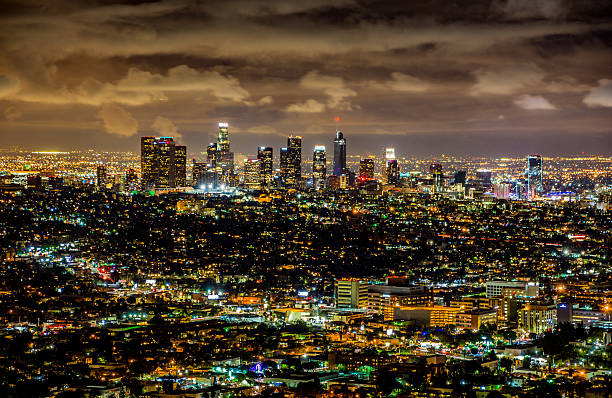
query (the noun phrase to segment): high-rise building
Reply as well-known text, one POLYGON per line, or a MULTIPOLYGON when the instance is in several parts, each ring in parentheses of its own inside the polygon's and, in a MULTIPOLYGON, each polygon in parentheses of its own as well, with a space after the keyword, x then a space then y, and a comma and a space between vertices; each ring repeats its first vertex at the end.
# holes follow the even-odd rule
POLYGON ((141 137, 141 163, 142 183, 143 189, 168 188, 173 188, 186 185, 186 146, 177 146, 172 137, 141 137))
POLYGON ((156 154, 155 137, 141 137, 141 175, 142 189, 146 190, 154 188, 157 176, 156 154))
POLYGON ((248 189, 258 189, 261 187, 260 166, 258 159, 245 159, 244 164, 244 187, 248 189))
POLYGON ((360 182, 369 181, 374 179, 374 168, 375 168, 373 159, 367 158, 369 159, 363 159, 360 161, 359 170, 359 180, 360 182))
POLYGON ((397 185, 399 182, 400 176, 398 163, 397 159, 392 159, 387 161, 386 165, 385 176, 387 185, 388 184, 397 185))
POLYGON ((497 183, 493 185, 493 190, 495 198, 500 199, 509 199, 511 191, 511 184, 507 182, 500 182, 502 183, 497 183))
POLYGON ((346 173, 346 140, 343 136, 343 133, 339 131, 336 131, 336 137, 333 142, 334 142, 334 153, 333 176, 339 176, 346 173))
POLYGON ((458 170, 454 172, 452 183, 455 184, 461 184, 465 185, 466 181, 467 171, 465 170, 458 170))
POLYGON ((549 330, 553 330, 557 323, 557 310, 556 305, 552 304, 548 305, 531 303, 527 305, 519 311, 519 327, 528 332, 539 334, 549 330))
POLYGON ((186 178, 186 146, 176 145, 174 151, 174 187, 184 187, 187 185, 186 178))
POLYGON ((200 175, 208 169, 207 165, 208 164, 204 163, 197 162, 195 158, 193 158, 192 161, 192 186, 197 189, 200 185, 200 175))
POLYGON ((219 152, 218 148, 217 143, 210 143, 207 147, 207 162, 210 168, 215 169, 217 166, 217 161, 219 156, 219 152))
POLYGON ((319 190, 324 188, 327 170, 326 165, 326 151, 325 146, 319 145, 314 147, 313 158, 313 186, 315 190, 319 190))
POLYGON ((476 178, 479 184, 482 185, 486 186, 490 186, 492 181, 492 171, 487 169, 478 169, 476 172, 476 178))
POLYGON ((97 167, 96 174, 97 179, 96 182, 98 189, 102 189, 106 188, 106 185, 108 181, 108 178, 106 168, 101 165, 97 167))
POLYGON ((395 185, 399 184, 400 178, 399 165, 395 155, 395 148, 385 148, 383 151, 383 163, 381 173, 382 171, 382 180, 383 184, 388 184, 395 185))
MULTIPOLYGON (((234 168, 234 153, 230 151, 229 130, 229 124, 225 122, 220 122, 218 125, 218 141, 216 145, 216 152, 213 151, 212 143, 209 147, 211 155, 214 155, 215 164, 214 166, 216 170, 220 175, 220 181, 224 184, 233 185, 235 181, 234 168)), ((211 158, 208 154, 210 164, 211 162, 211 158)))
POLYGON ((301 136, 288 136, 287 153, 287 170, 286 183, 288 187, 295 188, 299 187, 301 180, 301 160, 302 138, 301 136))
POLYGON ((157 178, 155 184, 155 188, 173 188, 175 182, 173 170, 174 166, 174 154, 175 144, 172 137, 159 137, 156 141, 156 147, 157 151, 156 155, 157 171, 157 178))
POLYGON ((264 146, 258 148, 257 161, 258 159, 260 170, 260 182, 263 187, 269 187, 273 180, 273 147, 262 147, 264 146))
POLYGON ((335 289, 336 307, 341 308, 350 308, 363 309, 367 308, 368 302, 368 282, 364 280, 352 279, 336 279, 335 289))
POLYGON ((126 171, 125 178, 125 189, 123 190, 130 192, 137 191, 138 189, 138 177, 136 171, 133 169, 129 169, 126 171))
POLYGON ((289 161, 288 148, 286 147, 281 147, 280 150, 280 168, 279 166, 280 174, 280 180, 284 187, 286 187, 287 183, 287 179, 289 172, 289 161))
POLYGON ((433 182, 434 192, 438 192, 442 189, 443 183, 443 178, 442 165, 438 163, 434 163, 430 165, 429 169, 433 182))
POLYGON ((527 186, 527 199, 533 199, 537 195, 543 193, 543 176, 542 159, 541 155, 528 155, 527 158, 526 170, 527 186))
POLYGON ((219 129, 218 130, 218 147, 219 151, 224 152, 226 152, 230 150, 229 136, 228 135, 229 124, 225 122, 220 122, 218 125, 219 129))

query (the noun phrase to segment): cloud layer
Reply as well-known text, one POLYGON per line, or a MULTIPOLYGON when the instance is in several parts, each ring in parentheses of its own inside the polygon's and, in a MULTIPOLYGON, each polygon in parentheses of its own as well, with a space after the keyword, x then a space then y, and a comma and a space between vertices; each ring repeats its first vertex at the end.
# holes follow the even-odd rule
POLYGON ((526 94, 520 96, 514 100, 515 105, 527 110, 553 110, 557 108, 554 105, 550 103, 550 101, 545 98, 541 96, 535 96, 526 94))
POLYGON ((182 140, 182 136, 179 132, 175 124, 169 119, 162 116, 157 116, 153 122, 152 127, 153 130, 162 136, 170 137, 174 137, 176 141, 182 140))
POLYGON ((97 115, 103 122, 106 132, 110 134, 122 136, 132 136, 137 134, 138 130, 138 122, 130 113, 118 105, 112 104, 104 104, 97 115))
POLYGON ((497 133, 559 131, 584 132, 584 126, 598 134, 610 134, 612 14, 606 2, 567 0, 475 0, 460 5, 442 0, 425 2, 345 0, 333 2, 318 0, 215 0, 211 1, 165 0, 141 3, 95 0, 81 2, 8 1, 0 18, 0 110, 0 134, 19 128, 35 145, 50 129, 61 128, 66 132, 65 145, 70 145, 83 129, 97 131, 110 142, 137 134, 140 121, 142 133, 177 134, 177 124, 187 146, 200 146, 211 138, 216 120, 229 120, 240 134, 266 133, 256 126, 280 133, 294 131, 308 136, 335 129, 333 117, 340 114, 346 134, 407 135, 427 132, 456 131, 497 133), (547 109, 546 121, 536 116, 547 109))
POLYGON ((592 88, 584 99, 583 101, 588 105, 594 107, 612 107, 612 79, 601 79, 599 82, 599 86, 592 88))

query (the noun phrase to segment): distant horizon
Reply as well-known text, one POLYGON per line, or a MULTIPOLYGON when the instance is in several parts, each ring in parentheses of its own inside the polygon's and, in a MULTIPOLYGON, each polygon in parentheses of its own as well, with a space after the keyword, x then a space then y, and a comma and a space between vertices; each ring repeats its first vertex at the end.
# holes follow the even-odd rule
MULTIPOLYGON (((354 134, 344 131, 347 142, 347 156, 361 156, 372 155, 379 157, 384 147, 394 147, 399 157, 412 157, 417 158, 441 156, 498 158, 503 157, 521 157, 534 152, 548 157, 579 156, 587 155, 598 156, 612 156, 612 134, 582 135, 572 133, 559 135, 554 139, 545 135, 534 135, 526 132, 520 137, 499 136, 494 133, 444 133, 444 135, 416 134, 392 135, 354 134), (570 152, 563 149, 571 144, 576 149, 570 152)), ((1 148, 4 152, 15 149, 34 152, 73 151, 122 152, 139 154, 140 150, 140 136, 161 136, 154 133, 140 133, 134 136, 117 138, 109 144, 101 141, 99 145, 83 140, 60 144, 54 139, 40 139, 37 144, 17 144, 1 148)), ((233 132, 230 124, 229 136, 232 152, 247 155, 255 155, 259 146, 272 146, 276 157, 280 148, 285 146, 288 135, 272 134, 258 134, 233 132)), ((215 133, 205 134, 184 132, 178 141, 187 147, 188 154, 200 154, 204 152, 207 144, 216 141, 215 133)), ((333 133, 332 134, 303 135, 302 154, 312 152, 315 145, 324 145, 328 152, 333 149, 333 133)), ((296 131, 293 135, 301 135, 296 131)))

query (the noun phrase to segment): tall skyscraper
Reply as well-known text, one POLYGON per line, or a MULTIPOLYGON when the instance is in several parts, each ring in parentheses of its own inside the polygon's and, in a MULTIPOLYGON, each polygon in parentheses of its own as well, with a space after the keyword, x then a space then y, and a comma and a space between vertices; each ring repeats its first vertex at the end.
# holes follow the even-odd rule
POLYGON ((400 178, 399 167, 397 159, 390 159, 386 161, 386 166, 385 175, 387 184, 398 185, 400 178))
POLYGON ((184 187, 187 185, 186 178, 186 146, 176 145, 174 151, 174 187, 184 187))
POLYGON ((200 175, 205 172, 208 168, 208 164, 199 162, 194 158, 192 160, 192 186, 197 189, 200 185, 200 175))
POLYGON ((218 130, 218 147, 220 151, 224 152, 229 151, 230 147, 229 138, 228 134, 229 124, 225 122, 220 122, 218 125, 219 129, 218 130))
POLYGON ((319 145, 314 147, 313 160, 313 186, 315 190, 319 190, 324 188, 327 170, 326 165, 326 151, 325 146, 319 145))
POLYGON ((339 176, 346 173, 346 140, 343 136, 343 133, 339 131, 336 131, 336 137, 333 142, 334 142, 334 157, 333 172, 334 176, 339 176))
POLYGON ((172 137, 160 137, 156 139, 156 151, 157 177, 155 183, 155 188, 170 188, 175 187, 175 177, 173 172, 174 166, 174 154, 175 144, 172 137))
POLYGON ((454 172, 452 183, 455 184, 461 184, 465 185, 466 181, 467 171, 465 170, 458 170, 454 172))
POLYGON ((207 147, 207 164, 208 164, 210 168, 215 169, 217 166, 217 161, 219 154, 217 143, 210 143, 207 147))
POLYGON ((375 160, 367 158, 369 159, 363 159, 360 161, 359 170, 359 178, 360 182, 372 180, 374 179, 374 161, 375 160))
POLYGON ((128 169, 125 174, 125 186, 124 190, 130 192, 137 191, 138 189, 138 177, 136 171, 133 169, 128 169))
POLYGON ((217 150, 215 160, 215 167, 220 176, 220 181, 231 186, 235 181, 234 170, 234 153, 230 151, 229 130, 229 124, 225 122, 221 122, 217 125, 219 126, 218 135, 217 150))
POLYGON ((502 182, 493 185, 493 190, 495 198, 500 199, 508 199, 510 196, 511 188, 511 184, 507 182, 502 182))
POLYGON ((96 173, 97 181, 96 179, 96 184, 99 189, 103 189, 107 187, 106 186, 108 179, 106 168, 102 165, 101 165, 97 167, 96 173))
POLYGON ((395 148, 384 148, 383 153, 382 180, 383 184, 396 184, 399 180, 399 170, 397 162, 395 155, 395 148))
POLYGON ((443 172, 442 165, 438 163, 434 163, 430 165, 429 170, 430 173, 433 181, 434 192, 438 192, 442 189, 443 185, 443 172))
POLYGON ((286 183, 288 187, 295 188, 299 187, 301 180, 301 164, 302 136, 288 136, 287 153, 287 170, 286 183))
POLYGON ((490 186, 492 182, 492 171, 487 169, 478 169, 476 172, 476 178, 479 184, 483 185, 484 186, 490 186))
POLYGON ((258 152, 257 158, 259 163, 260 171, 260 180, 262 187, 269 187, 273 180, 273 147, 259 147, 258 152))
POLYGON ((244 164, 244 187, 248 189, 258 189, 261 187, 260 166, 258 159, 245 159, 244 164))
POLYGON ((156 155, 155 137, 141 137, 141 174, 142 190, 154 189, 157 176, 156 155))
POLYGON ((289 173, 289 152, 287 147, 281 147, 280 150, 280 179, 282 183, 285 188, 287 185, 287 180, 289 173))
POLYGON ((142 183, 143 189, 168 188, 173 188, 186 185, 186 146, 177 146, 172 137, 141 137, 141 163, 142 183))
POLYGON ((527 186, 527 199, 533 199, 537 194, 541 194, 543 191, 543 176, 542 159, 541 155, 528 155, 527 158, 526 170, 527 186))

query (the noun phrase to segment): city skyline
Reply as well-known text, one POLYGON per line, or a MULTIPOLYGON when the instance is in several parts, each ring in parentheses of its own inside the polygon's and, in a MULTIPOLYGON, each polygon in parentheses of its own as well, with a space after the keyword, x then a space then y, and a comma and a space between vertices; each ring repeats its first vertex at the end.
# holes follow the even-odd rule
POLYGON ((531 398, 608 397, 612 384, 612 0, 79 0, 2 0, 0 11, 0 397, 213 398, 531 398))
POLYGON ((612 145, 612 84, 609 69, 611 8, 604 2, 495 0, 470 2, 465 8, 439 1, 423 5, 389 1, 373 2, 348 0, 329 5, 324 2, 231 2, 198 4, 176 1, 145 3, 93 2, 74 4, 56 1, 41 7, 34 2, 7 2, 0 30, 4 58, 0 65, 0 134, 2 149, 63 150, 137 151, 139 136, 168 135, 195 151, 216 139, 216 123, 223 119, 233 125, 233 152, 252 155, 251 148, 264 145, 280 148, 288 135, 302 135, 304 149, 327 144, 337 127, 350 138, 350 153, 378 153, 381 146, 390 146, 409 156, 448 155, 498 156, 537 153, 548 155, 608 154, 612 145))

